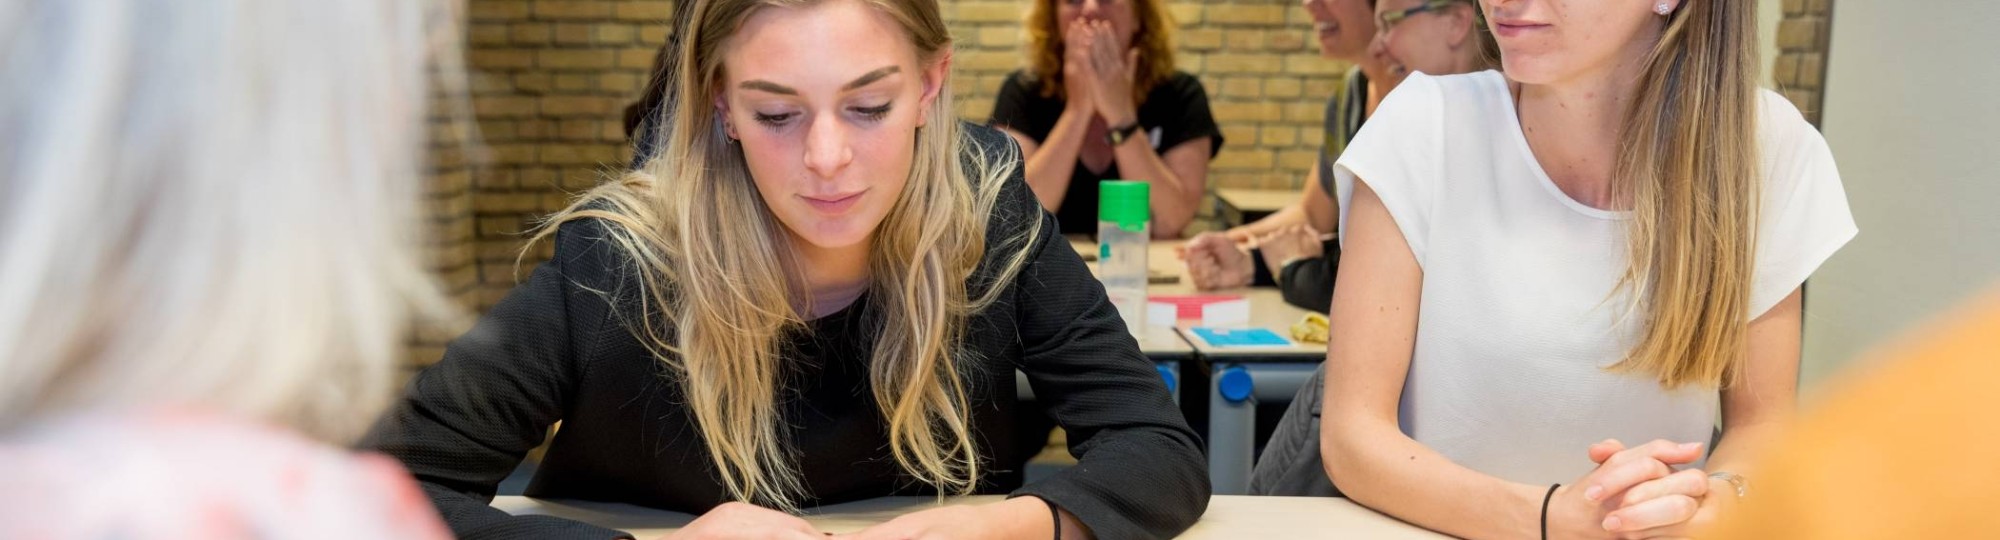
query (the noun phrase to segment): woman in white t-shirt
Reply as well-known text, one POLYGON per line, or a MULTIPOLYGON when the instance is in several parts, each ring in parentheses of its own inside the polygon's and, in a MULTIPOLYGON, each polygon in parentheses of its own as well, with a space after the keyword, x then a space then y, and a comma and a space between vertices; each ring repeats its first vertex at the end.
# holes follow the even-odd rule
POLYGON ((1505 71, 1441 77, 1414 75, 1388 97, 1334 167, 1345 250, 1333 299, 1320 449, 1332 481, 1354 501, 1413 523, 1458 536, 1572 538, 1682 537, 1729 506, 1749 488, 1743 457, 1792 410, 1800 346, 1802 282, 1857 232, 1825 140, 1782 98, 1757 88, 1754 3, 1707 0, 1481 0, 1502 52, 1505 71), (1721 436, 1705 454, 1720 418, 1721 436))

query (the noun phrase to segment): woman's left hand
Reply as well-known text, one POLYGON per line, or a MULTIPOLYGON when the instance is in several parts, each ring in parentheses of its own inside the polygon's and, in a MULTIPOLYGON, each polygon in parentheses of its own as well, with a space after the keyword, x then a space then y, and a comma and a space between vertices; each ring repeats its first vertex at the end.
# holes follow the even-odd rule
POLYGON ((965 540, 984 539, 1001 540, 1019 538, 1049 538, 1054 536, 1046 504, 1034 497, 1020 497, 990 504, 943 506, 910 513, 854 533, 833 536, 842 540, 965 540))
MULTIPOLYGON (((1725 481, 1709 478, 1708 473, 1700 469, 1688 468, 1660 478, 1638 484, 1606 502, 1618 508, 1607 515, 1603 524, 1606 530, 1622 538, 1687 538, 1712 523, 1736 501, 1734 487, 1725 481)), ((1617 443, 1602 443, 1590 449, 1593 460, 1616 452, 1611 448, 1604 448, 1601 455, 1599 446, 1611 446, 1617 443)))
POLYGON ((1319 233, 1304 225, 1291 225, 1272 232, 1258 239, 1257 246, 1261 250, 1264 262, 1274 276, 1281 274, 1285 264, 1294 260, 1323 256, 1324 249, 1319 233))
POLYGON ((1097 75, 1093 81, 1093 94, 1098 114, 1105 120, 1107 127, 1119 127, 1131 125, 1137 122, 1134 89, 1138 59, 1138 49, 1118 43, 1116 33, 1108 22, 1100 21, 1093 23, 1090 53, 1092 71, 1097 75))

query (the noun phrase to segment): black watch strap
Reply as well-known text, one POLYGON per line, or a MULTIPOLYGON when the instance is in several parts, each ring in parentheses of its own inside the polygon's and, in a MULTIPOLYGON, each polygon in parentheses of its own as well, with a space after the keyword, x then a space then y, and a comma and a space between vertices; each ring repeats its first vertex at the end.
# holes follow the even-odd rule
POLYGON ((1136 122, 1123 127, 1113 127, 1109 129, 1106 135, 1106 139, 1109 144, 1114 147, 1118 146, 1130 138, 1136 133, 1140 131, 1141 126, 1136 122))

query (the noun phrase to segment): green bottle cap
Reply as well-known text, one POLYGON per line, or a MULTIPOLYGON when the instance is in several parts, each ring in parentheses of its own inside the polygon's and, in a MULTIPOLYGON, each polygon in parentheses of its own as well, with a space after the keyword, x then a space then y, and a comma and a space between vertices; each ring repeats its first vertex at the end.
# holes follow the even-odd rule
POLYGON ((1150 218, 1149 203, 1150 184, 1142 181, 1104 180, 1100 182, 1100 197, 1099 220, 1111 222, 1128 231, 1135 231, 1147 224, 1150 218))

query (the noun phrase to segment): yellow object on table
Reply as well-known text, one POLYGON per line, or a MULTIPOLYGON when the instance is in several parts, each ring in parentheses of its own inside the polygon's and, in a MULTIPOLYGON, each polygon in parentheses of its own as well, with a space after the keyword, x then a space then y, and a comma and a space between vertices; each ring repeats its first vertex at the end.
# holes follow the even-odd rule
POLYGON ((1328 343, 1329 337, 1329 322, 1326 316, 1318 313, 1307 313, 1298 321, 1291 325, 1290 330, 1292 338, 1297 341, 1315 343, 1328 343))

